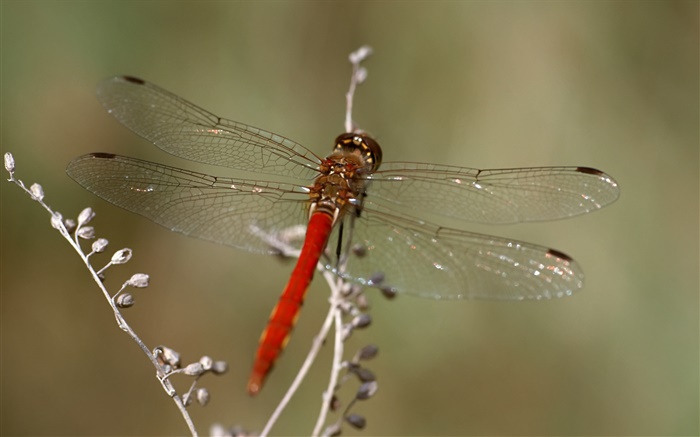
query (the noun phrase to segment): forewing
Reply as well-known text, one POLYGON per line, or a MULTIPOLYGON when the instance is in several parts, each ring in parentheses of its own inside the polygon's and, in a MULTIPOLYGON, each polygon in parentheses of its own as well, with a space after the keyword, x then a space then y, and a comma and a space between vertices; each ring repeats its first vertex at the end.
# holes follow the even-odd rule
POLYGON ((396 162, 386 164, 368 178, 372 180, 366 202, 398 212, 407 212, 414 215, 429 214, 448 217, 463 221, 482 223, 502 224, 556 219, 575 216, 599 209, 615 201, 619 195, 619 187, 611 177, 598 170, 585 167, 549 167, 484 170, 429 164, 396 162))
POLYGON ((281 237, 292 228, 306 225, 306 203, 308 196, 303 187, 266 182, 220 178, 200 173, 127 157, 109 154, 89 154, 76 159, 69 164, 66 172, 82 186, 108 202, 141 215, 171 230, 187 235, 259 253, 277 253, 268 241, 281 237))
POLYGON ((221 118, 151 83, 128 76, 117 76, 104 81, 98 87, 97 94, 99 99, 110 114, 130 129, 168 153, 188 160, 242 170, 299 178, 305 182, 316 176, 319 158, 305 147, 285 137, 241 123, 221 118))

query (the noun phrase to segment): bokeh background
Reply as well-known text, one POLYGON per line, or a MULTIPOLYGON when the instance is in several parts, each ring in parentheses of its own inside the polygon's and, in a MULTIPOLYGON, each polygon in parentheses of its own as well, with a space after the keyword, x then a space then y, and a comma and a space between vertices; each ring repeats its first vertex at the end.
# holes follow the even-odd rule
MULTIPOLYGON (((363 44, 374 46, 367 83, 358 90, 355 119, 382 142, 386 160, 409 160, 483 167, 578 165, 601 168, 615 177, 623 189, 620 201, 605 210, 571 220, 504 227, 467 227, 555 247, 576 257, 587 273, 586 289, 571 299, 538 303, 441 302, 405 297, 389 302, 372 295, 374 325, 354 336, 349 349, 376 342, 381 353, 371 365, 381 384, 376 397, 354 407, 369 420, 363 433, 346 427, 345 435, 698 435, 698 2, 250 2, 2 1, 2 151, 14 152, 19 179, 43 184, 47 202, 68 217, 92 205, 98 234, 110 240, 112 249, 128 246, 136 252, 131 264, 110 270, 107 285, 113 290, 133 272, 148 272, 152 287, 136 292, 137 305, 125 314, 149 345, 168 344, 192 362, 204 354, 230 362, 229 374, 201 381, 213 394, 210 406, 190 408, 201 433, 213 422, 259 430, 289 384, 325 314, 327 289, 316 280, 290 345, 260 396, 251 400, 244 388, 259 335, 293 264, 179 236, 95 198, 64 175, 65 164, 80 154, 101 150, 186 166, 146 143, 111 119, 93 96, 96 83, 118 73, 146 78, 216 113, 285 135, 324 155, 343 126, 344 100, 349 74, 348 53, 363 44)), ((2 435, 174 435, 188 432, 155 378, 153 369, 130 340, 117 329, 112 314, 77 257, 50 226, 47 214, 14 186, 2 182, 2 435)), ((327 349, 274 431, 281 435, 309 435, 316 416, 330 356, 327 349)))

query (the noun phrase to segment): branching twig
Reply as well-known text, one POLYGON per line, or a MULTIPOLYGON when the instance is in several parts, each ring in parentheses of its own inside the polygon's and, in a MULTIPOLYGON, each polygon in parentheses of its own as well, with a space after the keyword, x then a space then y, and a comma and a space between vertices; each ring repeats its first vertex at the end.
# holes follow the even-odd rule
POLYGON ((78 216, 77 223, 71 219, 64 220, 60 213, 52 210, 43 200, 44 196, 43 188, 36 183, 27 188, 21 180, 15 178, 15 164, 13 156, 8 152, 4 156, 5 168, 10 176, 8 180, 18 186, 51 214, 51 224, 75 250, 83 261, 95 282, 102 292, 113 312, 118 325, 138 346, 156 369, 156 375, 164 390, 174 401, 192 435, 196 436, 197 432, 186 406, 191 402, 192 393, 196 393, 197 401, 204 405, 208 400, 208 392, 203 388, 195 389, 195 384, 204 373, 211 372, 215 374, 222 374, 228 369, 224 361, 214 361, 208 357, 203 357, 199 361, 180 368, 179 354, 168 348, 160 346, 151 351, 126 321, 119 309, 133 306, 134 300, 130 293, 125 292, 127 287, 142 288, 148 286, 149 275, 141 273, 135 274, 112 296, 102 283, 104 273, 110 266, 127 263, 133 254, 130 248, 118 250, 101 270, 94 270, 90 259, 95 255, 104 251, 109 242, 102 237, 93 242, 90 252, 86 254, 81 245, 81 240, 94 239, 94 228, 88 225, 95 215, 91 208, 84 209, 78 216), (183 373, 195 378, 190 390, 181 398, 169 378, 176 373, 183 373))

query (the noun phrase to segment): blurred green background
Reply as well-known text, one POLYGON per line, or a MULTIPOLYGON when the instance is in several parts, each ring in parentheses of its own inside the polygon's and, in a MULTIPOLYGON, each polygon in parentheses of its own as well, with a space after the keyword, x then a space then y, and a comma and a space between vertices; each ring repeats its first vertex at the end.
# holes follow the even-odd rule
MULTIPOLYGON (((179 236, 95 198, 65 176, 64 168, 73 157, 98 150, 183 165, 123 128, 104 111, 93 95, 97 82, 118 73, 146 78, 220 115, 284 134, 323 155, 343 128, 344 98, 349 76, 348 53, 363 44, 374 46, 367 83, 358 90, 355 119, 381 141, 386 161, 411 160, 486 168, 547 165, 577 165, 601 168, 615 177, 623 189, 619 202, 600 212, 572 220, 505 227, 469 226, 473 230, 517 238, 561 249, 577 258, 587 273, 586 289, 571 299, 540 303, 438 302, 405 297, 389 302, 372 295, 374 326, 352 337, 351 350, 373 341, 381 351, 371 367, 380 380, 376 397, 354 408, 369 419, 365 432, 346 429, 348 435, 698 435, 698 2, 210 2, 2 1, 2 151, 14 152, 19 179, 43 184, 47 202, 68 217, 91 205, 98 215, 94 224, 113 250, 126 246, 136 251, 132 263, 109 271, 107 285, 112 290, 134 272, 148 272, 152 287, 136 292, 137 305, 125 315, 150 346, 167 343, 191 362, 205 354, 230 362, 226 376, 201 380, 213 395, 209 407, 190 407, 202 434, 214 422, 260 430, 299 366, 325 313, 327 290, 319 280, 312 287, 295 335, 260 396, 251 400, 244 389, 259 335, 293 265, 179 236)), ((154 378, 154 370, 128 338, 117 329, 112 314, 77 257, 50 226, 47 214, 14 186, 2 182, 2 435, 170 435, 187 433, 179 415, 154 378)), ((327 349, 275 430, 278 435, 309 435, 315 419, 330 357, 327 349)))

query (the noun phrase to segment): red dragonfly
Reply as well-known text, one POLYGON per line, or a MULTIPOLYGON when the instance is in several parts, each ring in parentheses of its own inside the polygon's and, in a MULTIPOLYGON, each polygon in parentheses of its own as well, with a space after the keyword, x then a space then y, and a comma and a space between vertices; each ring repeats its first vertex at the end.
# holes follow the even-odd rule
POLYGON ((264 330, 248 385, 249 394, 256 394, 288 339, 315 270, 320 266, 352 282, 437 299, 543 299, 566 296, 583 287, 583 272, 572 258, 557 250, 518 241, 464 231, 435 224, 441 217, 466 222, 501 224, 557 219, 591 212, 613 202, 620 195, 617 183, 604 172, 589 167, 549 167, 484 170, 433 164, 401 162, 382 163, 381 147, 366 134, 349 132, 337 137, 332 154, 324 158, 286 137, 244 124, 221 118, 161 88, 137 78, 125 76, 110 78, 98 86, 98 97, 107 110, 124 125, 168 153, 184 159, 267 176, 259 180, 221 177, 113 154, 93 153, 72 160, 66 171, 76 182, 105 200, 180 233, 258 253, 279 254, 271 241, 285 241, 291 229, 307 228, 304 241, 289 243, 301 252, 290 279, 264 330), (336 256, 354 250, 359 255, 346 257, 340 269, 336 256))

